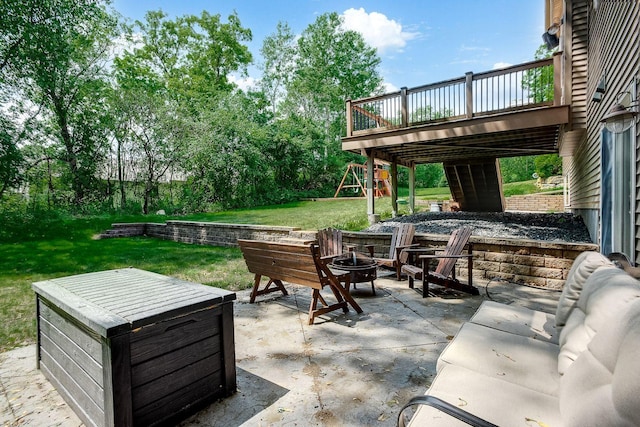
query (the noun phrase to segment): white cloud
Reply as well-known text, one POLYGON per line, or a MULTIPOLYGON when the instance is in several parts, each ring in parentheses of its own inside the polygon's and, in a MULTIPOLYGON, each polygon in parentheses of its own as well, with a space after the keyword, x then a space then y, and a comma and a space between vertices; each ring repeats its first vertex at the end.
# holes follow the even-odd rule
POLYGON ((393 84, 385 81, 385 82, 382 83, 382 85, 384 93, 391 93, 399 91, 400 89, 393 84))
POLYGON ((257 84, 257 80, 252 77, 239 77, 232 74, 228 76, 230 82, 236 85, 245 92, 250 89, 254 89, 257 84))
POLYGON ((474 51, 487 52, 491 50, 490 48, 479 46, 473 46, 463 45, 460 47, 460 51, 474 51))
POLYGON ((143 47, 142 34, 138 33, 134 33, 131 38, 129 38, 123 34, 120 35, 113 39, 110 49, 110 58, 122 57, 125 52, 133 53, 135 50, 143 47))
POLYGON ((511 66, 514 65, 509 63, 503 62, 498 62, 493 65, 493 70, 506 68, 511 66))
POLYGON ((394 20, 387 17, 383 14, 376 12, 367 13, 364 8, 355 9, 351 8, 343 12, 344 24, 345 29, 359 32, 367 43, 371 46, 377 49, 380 54, 387 50, 401 50, 405 47, 407 42, 417 37, 419 33, 404 31, 402 25, 394 20))

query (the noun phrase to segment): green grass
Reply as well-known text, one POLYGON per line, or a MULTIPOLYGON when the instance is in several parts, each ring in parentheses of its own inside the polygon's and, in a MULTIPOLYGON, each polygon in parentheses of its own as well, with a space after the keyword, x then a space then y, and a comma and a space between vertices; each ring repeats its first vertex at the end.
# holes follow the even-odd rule
POLYGON ((505 197, 516 195, 522 195, 534 193, 538 192, 539 190, 535 183, 536 183, 536 180, 526 181, 521 182, 509 183, 503 185, 503 192, 505 197))
MULTIPOLYGON (((135 267, 196 282, 233 290, 244 289, 252 284, 252 276, 247 272, 239 249, 191 245, 148 238, 133 238, 94 240, 89 237, 82 239, 67 239, 56 237, 36 241, 2 244, 0 248, 0 269, 3 273, 0 277, 0 351, 33 342, 35 338, 35 305, 31 283, 52 278, 117 268, 135 267)), ((89 228, 84 231, 93 234, 96 230, 89 228)))
MULTIPOLYGON (((191 281, 232 290, 246 289, 252 285, 253 277, 246 269, 240 250, 236 248, 191 245, 150 238, 95 239, 96 235, 109 228, 113 222, 163 222, 172 217, 164 216, 100 216, 76 218, 55 213, 40 213, 33 216, 15 218, 4 216, 4 229, 0 231, 0 343, 0 352, 22 345, 35 342, 35 298, 31 286, 33 282, 83 273, 119 268, 134 267, 191 281)), ((367 226, 366 201, 361 199, 343 199, 332 201, 308 201, 283 205, 208 214, 196 214, 178 218, 223 222, 292 226, 312 230, 330 226, 351 230, 359 230, 367 226)), ((387 197, 376 201, 377 210, 384 219, 391 216, 390 202, 387 197)))
MULTIPOLYGON (((338 199, 326 199, 322 201, 302 201, 280 205, 249 209, 235 210, 216 213, 189 215, 181 219, 248 224, 262 224, 297 227, 306 230, 315 230, 330 227, 353 231, 361 230, 369 225, 366 213, 367 205, 365 199, 338 198, 338 199)), ((376 211, 383 219, 391 217, 391 203, 389 197, 375 200, 376 211)), ((399 214, 408 214, 407 206, 399 206, 399 214)))
MULTIPOLYGON (((247 271, 239 249, 232 248, 190 245, 150 238, 129 238, 96 240, 94 236, 107 229, 115 222, 165 222, 170 216, 99 216, 75 218, 68 215, 48 212, 29 215, 18 214, 6 215, 0 211, 0 303, 0 352, 35 341, 35 299, 31 286, 33 282, 89 272, 119 268, 134 267, 226 289, 239 290, 251 287, 253 277, 247 271)), ((307 230, 315 230, 331 226, 347 230, 361 230, 367 226, 366 199, 339 199, 323 201, 305 201, 282 205, 205 214, 196 214, 177 218, 181 219, 237 223, 291 226, 307 230)), ((447 189, 418 189, 417 198, 428 200, 445 200, 450 197, 447 189)), ((376 211, 384 220, 391 216, 390 198, 376 199, 376 211)), ((406 205, 399 205, 401 215, 408 213, 406 205)), ((400 189, 400 197, 406 197, 408 191, 400 189)), ((505 193, 511 185, 506 184, 505 193)))

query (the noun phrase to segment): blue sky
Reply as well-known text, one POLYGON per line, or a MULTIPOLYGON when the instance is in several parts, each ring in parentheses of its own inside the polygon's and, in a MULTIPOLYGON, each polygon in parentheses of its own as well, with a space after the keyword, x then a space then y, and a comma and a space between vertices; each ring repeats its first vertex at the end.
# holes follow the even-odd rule
MULTIPOLYGON (((544 0, 377 0, 371 1, 325 0, 114 0, 113 5, 122 15, 133 20, 143 19, 146 11, 161 9, 172 18, 188 14, 200 14, 203 10, 226 17, 235 10, 243 26, 252 30, 254 40, 248 44, 256 62, 260 62, 259 50, 265 37, 274 33, 279 21, 287 22, 295 33, 299 34, 322 13, 335 12, 345 17, 345 25, 349 28, 361 32, 370 45, 377 48, 382 61, 380 70, 389 92, 404 86, 409 88, 464 76, 467 71, 480 72, 533 60, 535 51, 542 43, 541 35, 544 31, 544 0)), ((249 82, 259 78, 258 68, 251 66, 249 82)))

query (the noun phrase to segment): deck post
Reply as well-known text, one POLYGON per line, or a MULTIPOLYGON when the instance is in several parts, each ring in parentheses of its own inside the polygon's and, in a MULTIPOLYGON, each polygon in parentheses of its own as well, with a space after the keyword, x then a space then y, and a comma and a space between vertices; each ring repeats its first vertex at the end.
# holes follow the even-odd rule
POLYGON ((398 177, 397 162, 393 161, 391 164, 390 174, 391 176, 391 193, 392 213, 392 217, 395 218, 398 216, 398 177))
POLYGON ((367 202, 367 213, 369 224, 372 225, 378 222, 379 217, 375 213, 375 205, 374 201, 375 199, 374 176, 374 150, 367 150, 367 172, 366 176, 367 202))
POLYGON ((553 54, 553 73, 554 95, 554 106, 559 106, 564 104, 562 83, 563 83, 562 63, 563 53, 561 52, 557 52, 553 54))
POLYGON ((413 162, 409 168, 408 179, 409 191, 408 206, 409 210, 409 214, 415 214, 415 165, 413 162))
POLYGON ((466 117, 469 119, 473 118, 473 72, 467 72, 465 75, 465 79, 466 85, 465 83, 466 101, 466 117))
POLYGON ((347 99, 346 102, 346 136, 348 137, 353 136, 353 128, 352 107, 352 103, 351 99, 347 99))
POLYGON ((401 90, 401 106, 402 126, 404 127, 408 127, 409 123, 408 111, 407 104, 408 106, 407 99, 407 87, 402 87, 401 90))

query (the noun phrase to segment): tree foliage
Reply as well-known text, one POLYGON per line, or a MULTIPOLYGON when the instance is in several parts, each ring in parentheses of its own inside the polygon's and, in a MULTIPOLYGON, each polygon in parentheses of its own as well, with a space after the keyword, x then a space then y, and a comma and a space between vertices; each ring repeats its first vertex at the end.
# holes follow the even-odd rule
POLYGON ((252 38, 251 30, 243 26, 236 12, 225 18, 208 12, 171 18, 160 10, 148 12, 143 20, 127 25, 100 0, 11 0, 0 4, 0 84, 2 88, 0 132, 0 197, 27 181, 31 195, 46 197, 48 206, 84 209, 93 203, 99 208, 140 209, 145 213, 164 206, 193 211, 287 201, 306 195, 332 195, 347 162, 361 158, 341 150, 340 138, 345 134, 345 100, 379 94, 382 80, 378 70, 380 60, 375 50, 366 44, 359 33, 345 30, 337 12, 321 15, 299 35, 293 34, 287 23, 279 23, 274 34, 264 39, 262 73, 257 92, 239 90, 233 80, 246 75, 253 59, 247 44, 252 38), (184 181, 176 192, 173 179, 184 181))
POLYGON ((73 202, 77 205, 81 204, 87 195, 95 190, 98 186, 96 173, 105 153, 104 127, 107 120, 102 104, 106 87, 105 76, 107 55, 116 26, 115 18, 108 14, 104 6, 92 1, 47 0, 3 3, 3 16, 10 16, 9 20, 18 30, 13 34, 14 29, 2 26, 2 84, 21 99, 15 104, 42 106, 40 124, 47 127, 49 138, 41 143, 54 143, 58 149, 50 151, 56 161, 64 163, 63 177, 69 184, 73 192, 73 202))

